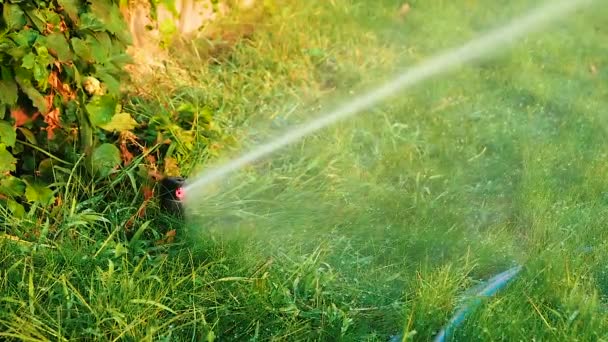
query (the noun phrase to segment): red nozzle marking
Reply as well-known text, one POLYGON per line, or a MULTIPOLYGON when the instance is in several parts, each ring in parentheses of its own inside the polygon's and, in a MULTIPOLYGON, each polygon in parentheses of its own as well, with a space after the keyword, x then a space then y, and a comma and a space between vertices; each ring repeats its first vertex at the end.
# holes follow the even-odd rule
POLYGON ((183 188, 179 187, 175 192, 175 195, 178 200, 183 200, 185 196, 185 192, 184 192, 183 188))

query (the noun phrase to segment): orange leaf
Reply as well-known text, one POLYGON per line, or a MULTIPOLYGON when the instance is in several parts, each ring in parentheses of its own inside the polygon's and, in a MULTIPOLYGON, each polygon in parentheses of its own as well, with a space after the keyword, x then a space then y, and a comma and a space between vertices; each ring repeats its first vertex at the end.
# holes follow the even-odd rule
POLYGON ((153 169, 154 170, 149 170, 148 175, 149 177, 158 182, 159 181, 163 178, 163 175, 158 172, 157 170, 153 169))
POLYGON ((134 217, 133 216, 129 218, 125 224, 124 227, 126 231, 129 231, 131 227, 132 226, 134 221, 134 217))
MULTIPOLYGON (((46 107, 50 109, 51 108, 53 107, 54 94, 52 93, 51 93, 46 96, 45 95, 45 99, 46 107)), ((44 112, 43 115, 46 115, 44 112)))
POLYGON ((155 165, 156 163, 156 158, 152 155, 148 155, 147 157, 146 155, 146 159, 151 165, 155 165))
POLYGON ((155 243, 158 245, 163 245, 161 244, 171 243, 174 241, 176 234, 176 230, 170 230, 165 234, 165 238, 160 240, 155 243))
POLYGON ((58 108, 55 108, 46 115, 44 120, 47 125, 46 129, 49 141, 50 139, 51 141, 54 137, 54 130, 60 127, 59 110, 58 108))
POLYGON ((60 87, 61 82, 58 77, 56 72, 51 72, 48 78, 48 81, 51 86, 56 89, 60 87))
POLYGON ((151 199, 154 195, 154 189, 148 186, 144 186, 143 189, 144 200, 147 201, 151 199))
POLYGON ((138 210, 136 215, 140 218, 144 217, 146 210, 148 201, 144 201, 138 210))
MULTIPOLYGON (((58 73, 54 71, 48 76, 48 81, 52 88, 58 92, 62 97, 63 101, 74 100, 76 97, 76 93, 70 89, 69 84, 65 84, 58 78, 58 73)), ((48 102, 47 105, 51 106, 48 102)), ((51 99, 51 103, 52 105, 52 97, 51 99)))
POLYGON ((134 156, 128 149, 125 142, 124 144, 124 142, 120 144, 121 156, 121 158, 126 166, 127 165, 133 160, 134 156))
POLYGON ((30 118, 23 109, 19 107, 20 108, 16 108, 11 111, 11 116, 15 121, 15 127, 20 127, 29 122, 30 118))

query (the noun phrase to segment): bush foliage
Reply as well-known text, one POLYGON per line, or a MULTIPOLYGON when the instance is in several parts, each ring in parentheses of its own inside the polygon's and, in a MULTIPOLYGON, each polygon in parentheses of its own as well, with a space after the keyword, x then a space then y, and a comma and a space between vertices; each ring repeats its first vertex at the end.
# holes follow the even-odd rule
POLYGON ((89 2, 73 0, 34 1, 6 0, 1 3, 2 17, 0 43, 1 72, 0 89, 0 196, 14 214, 23 210, 21 200, 47 205, 54 200, 52 191, 43 183, 45 177, 60 170, 67 172, 84 154, 89 173, 94 176, 105 176, 120 162, 120 151, 115 145, 107 143, 107 134, 132 129, 137 122, 120 111, 118 99, 125 64, 131 60, 125 52, 130 36, 120 14, 118 1, 100 0, 89 2))
POLYGON ((134 165, 133 160, 142 161, 148 167, 138 167, 139 174, 145 178, 150 171, 156 171, 158 161, 162 162, 164 174, 180 175, 180 164, 195 152, 200 155, 203 149, 209 154, 214 155, 217 138, 223 135, 212 121, 213 110, 205 105, 185 97, 169 106, 166 99, 149 99, 131 98, 124 109, 121 104, 121 91, 128 74, 123 67, 132 61, 126 51, 132 37, 119 8, 128 4, 120 0, 52 0, 48 1, 0 0, 2 15, 0 43, 1 72, 0 85, 0 206, 6 208, 16 217, 24 216, 26 207, 33 204, 44 207, 59 201, 58 186, 71 178, 75 171, 91 180, 98 180, 115 176, 123 165, 134 165), (158 151, 159 146, 163 146, 162 157, 158 151))

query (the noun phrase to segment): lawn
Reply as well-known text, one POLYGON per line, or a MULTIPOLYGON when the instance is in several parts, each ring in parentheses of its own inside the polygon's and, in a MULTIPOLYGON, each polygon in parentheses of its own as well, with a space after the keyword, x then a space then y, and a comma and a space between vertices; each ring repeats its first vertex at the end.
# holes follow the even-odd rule
MULTIPOLYGON (((132 220, 143 200, 127 181, 137 168, 137 160, 110 186, 82 183, 76 175, 63 183, 61 208, 40 216, 35 211, 20 220, 0 211, 5 228, 18 237, 32 228, 41 231, 38 243, 22 243, 7 239, 0 240, 0 336, 23 340, 229 341, 296 340, 383 341, 402 333, 405 340, 431 340, 454 313, 470 288, 515 265, 523 265, 521 273, 502 291, 487 300, 455 331, 454 340, 509 340, 592 341, 608 339, 608 268, 604 263, 608 256, 608 141, 608 55, 608 30, 603 26, 608 8, 597 6, 572 15, 543 32, 529 36, 499 56, 423 83, 356 117, 319 132, 244 169, 222 182, 188 195, 192 198, 186 223, 160 211, 153 201, 144 217, 132 220), (163 233, 174 228, 178 235, 173 243, 157 244, 163 233)), ((185 46, 161 82, 141 78, 148 94, 131 91, 123 106, 138 119, 158 116, 164 106, 212 113, 217 151, 178 157, 181 169, 193 176, 202 170, 321 112, 353 97, 446 48, 455 47, 529 9, 535 1, 411 1, 411 11, 399 19, 399 1, 385 0, 284 1, 256 25, 252 40, 238 44, 230 54, 211 62, 185 46)))

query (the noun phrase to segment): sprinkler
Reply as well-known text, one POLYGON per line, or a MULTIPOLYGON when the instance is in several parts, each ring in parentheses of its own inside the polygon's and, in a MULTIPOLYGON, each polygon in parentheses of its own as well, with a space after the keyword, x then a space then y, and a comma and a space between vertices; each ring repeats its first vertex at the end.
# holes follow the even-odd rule
POLYGON ((160 190, 159 195, 161 208, 166 211, 180 218, 184 216, 183 200, 185 199, 185 189, 184 191, 185 178, 181 177, 164 177, 160 182, 160 190))

